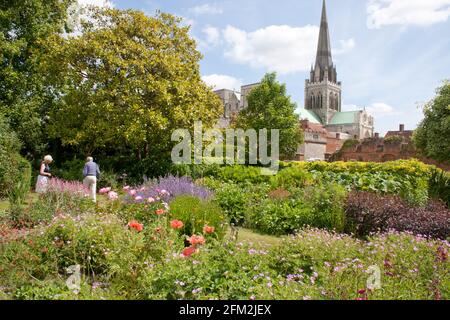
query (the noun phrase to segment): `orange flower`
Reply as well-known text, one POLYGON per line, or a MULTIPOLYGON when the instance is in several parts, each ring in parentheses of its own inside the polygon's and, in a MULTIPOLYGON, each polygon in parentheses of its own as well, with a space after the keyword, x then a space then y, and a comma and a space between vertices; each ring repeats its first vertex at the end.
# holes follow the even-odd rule
POLYGON ((138 222, 134 220, 130 222, 129 222, 128 226, 131 228, 135 229, 136 231, 141 232, 143 229, 143 224, 138 223, 138 222))
POLYGON ((158 209, 154 212, 158 215, 163 215, 165 213, 164 209, 158 209))
POLYGON ((182 252, 182 254, 184 257, 188 257, 190 256, 196 252, 196 248, 193 246, 185 248, 182 252))
POLYGON ((160 233, 162 229, 162 227, 157 227, 155 230, 156 233, 160 233))
POLYGON ((184 225, 182 221, 176 220, 174 220, 170 222, 170 224, 171 228, 176 229, 178 230, 183 228, 184 225))
POLYGON ((194 235, 187 240, 194 246, 199 244, 201 245, 205 244, 205 238, 202 236, 198 235, 194 235))
POLYGON ((214 233, 215 229, 216 228, 211 226, 205 225, 203 229, 203 232, 207 234, 211 234, 214 233))

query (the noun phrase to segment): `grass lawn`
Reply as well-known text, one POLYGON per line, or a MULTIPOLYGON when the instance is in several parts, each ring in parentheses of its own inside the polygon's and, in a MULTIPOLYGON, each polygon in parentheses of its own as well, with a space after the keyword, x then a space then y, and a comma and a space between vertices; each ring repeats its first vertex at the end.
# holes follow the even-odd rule
POLYGON ((4 211, 8 209, 7 208, 9 207, 9 202, 6 200, 0 200, 0 211, 4 211))
POLYGON ((256 244, 267 245, 272 246, 280 244, 281 240, 283 239, 282 237, 278 237, 267 235, 258 234, 251 230, 243 228, 239 228, 238 231, 238 242, 250 242, 256 244))
MULTIPOLYGON (((29 193, 29 194, 25 203, 24 206, 27 206, 34 202, 36 199, 37 201, 38 195, 35 193, 29 193)), ((6 211, 9 207, 9 201, 6 199, 2 200, 0 200, 0 216, 2 211, 6 211)))

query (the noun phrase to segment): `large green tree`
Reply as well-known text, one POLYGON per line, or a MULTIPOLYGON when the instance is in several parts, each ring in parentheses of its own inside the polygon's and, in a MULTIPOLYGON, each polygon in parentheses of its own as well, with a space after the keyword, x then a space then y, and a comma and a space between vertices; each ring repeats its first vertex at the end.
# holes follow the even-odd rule
POLYGON ((425 118, 420 124, 414 135, 414 140, 417 148, 426 156, 442 162, 450 162, 450 81, 445 81, 443 85, 437 89, 437 94, 435 98, 424 106, 424 112, 425 118))
POLYGON ((218 98, 201 79, 199 68, 200 53, 196 49, 196 43, 188 34, 189 28, 180 26, 180 19, 168 14, 159 13, 154 17, 146 16, 143 12, 131 10, 124 11, 113 9, 93 9, 91 19, 83 24, 81 35, 70 37, 53 36, 47 39, 46 44, 47 50, 41 61, 41 70, 47 70, 48 93, 53 93, 54 102, 49 121, 49 133, 52 137, 59 138, 64 145, 73 146, 86 153, 98 152, 112 147, 118 150, 124 149, 131 150, 141 159, 153 154, 170 155, 172 130, 179 128, 193 128, 194 120, 202 120, 205 126, 212 126, 221 113, 222 106, 218 98))
POLYGON ((275 73, 265 74, 259 86, 253 89, 248 96, 248 107, 239 113, 236 120, 235 127, 245 129, 243 130, 254 129, 258 132, 261 128, 269 130, 274 129, 279 129, 280 133, 279 150, 281 159, 290 159, 294 157, 298 148, 299 144, 303 143, 303 133, 300 126, 299 117, 295 112, 296 108, 295 103, 291 102, 291 98, 286 93, 286 85, 278 82, 275 73))
POLYGON ((75 0, 0 0, 0 112, 4 113, 13 129, 18 133, 19 137, 23 142, 24 151, 34 153, 45 147, 45 142, 43 130, 43 125, 45 118, 49 99, 42 93, 42 77, 36 70, 36 58, 41 48, 40 41, 56 33, 61 33, 65 28, 68 8, 75 0))

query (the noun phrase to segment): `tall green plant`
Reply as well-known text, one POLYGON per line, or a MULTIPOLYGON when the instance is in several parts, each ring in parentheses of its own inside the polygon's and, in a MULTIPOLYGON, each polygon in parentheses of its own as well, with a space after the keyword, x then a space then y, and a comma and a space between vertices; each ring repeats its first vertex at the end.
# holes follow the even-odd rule
POLYGON ((30 188, 31 178, 31 166, 29 162, 22 158, 19 158, 19 168, 18 168, 21 173, 21 175, 17 177, 12 187, 8 192, 8 198, 10 206, 10 216, 13 221, 18 222, 22 218, 23 214, 23 209, 22 207, 25 202, 27 196, 30 188))
POLYGON ((450 207, 450 173, 439 169, 434 169, 431 174, 429 182, 429 192, 431 197, 439 199, 446 203, 447 207, 450 207))

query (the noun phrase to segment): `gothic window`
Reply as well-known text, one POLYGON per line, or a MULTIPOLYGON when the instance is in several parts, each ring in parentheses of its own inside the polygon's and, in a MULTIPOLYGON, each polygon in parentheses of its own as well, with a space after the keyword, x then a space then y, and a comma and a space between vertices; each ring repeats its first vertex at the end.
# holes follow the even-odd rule
POLYGON ((323 108, 323 97, 321 93, 320 96, 320 108, 323 108))
POLYGON ((330 108, 333 108, 334 104, 334 101, 332 93, 330 96, 330 100, 329 104, 330 108))
POLYGON ((316 106, 316 100, 314 94, 312 98, 313 99, 313 103, 312 107, 315 108, 316 106))
POLYGON ((311 96, 310 99, 310 108, 313 108, 313 96, 311 96))
POLYGON ((339 95, 336 94, 336 103, 335 110, 338 111, 339 109, 339 95))

